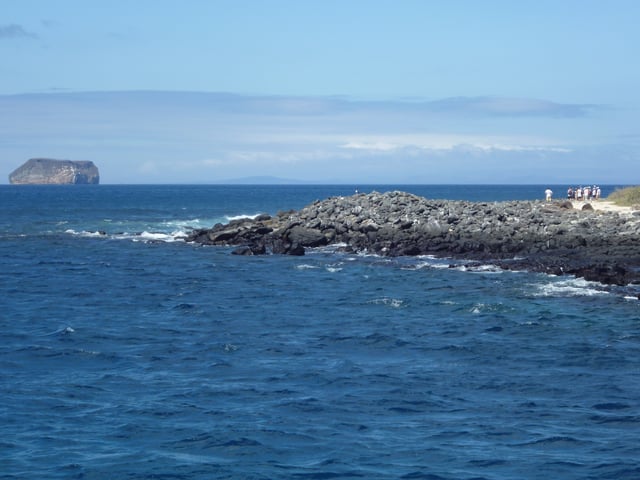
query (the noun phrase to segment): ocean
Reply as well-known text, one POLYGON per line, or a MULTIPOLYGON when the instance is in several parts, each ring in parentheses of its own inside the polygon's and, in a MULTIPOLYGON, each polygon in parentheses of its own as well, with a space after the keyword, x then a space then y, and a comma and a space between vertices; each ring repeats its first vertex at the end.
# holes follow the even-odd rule
MULTIPOLYGON (((470 269, 452 260, 429 257, 393 258, 343 253, 331 248, 311 250, 304 256, 234 256, 227 247, 203 247, 181 241, 186 231, 241 217, 300 208, 319 198, 371 191, 403 190, 427 197, 487 201, 543 198, 545 186, 396 186, 252 186, 182 185, 0 186, 0 479, 475 479, 640 479, 640 304, 634 287, 610 287, 578 279, 523 272, 503 272, 489 264, 470 269)), ((551 186, 559 197, 567 187, 551 186)), ((614 186, 603 186, 605 196, 614 186)))

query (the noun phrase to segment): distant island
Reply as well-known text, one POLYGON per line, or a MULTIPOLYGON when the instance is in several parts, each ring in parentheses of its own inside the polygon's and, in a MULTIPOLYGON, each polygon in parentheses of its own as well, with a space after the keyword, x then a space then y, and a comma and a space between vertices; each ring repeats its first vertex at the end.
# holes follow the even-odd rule
POLYGON ((38 184, 99 184, 99 173, 98 169, 93 162, 89 161, 58 160, 46 158, 32 158, 12 172, 9 176, 9 180, 11 184, 35 185, 38 184))

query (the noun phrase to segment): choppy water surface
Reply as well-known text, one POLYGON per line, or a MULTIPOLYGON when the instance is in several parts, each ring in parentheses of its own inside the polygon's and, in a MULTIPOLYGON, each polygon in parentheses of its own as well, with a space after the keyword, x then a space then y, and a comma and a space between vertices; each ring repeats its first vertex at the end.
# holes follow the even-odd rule
MULTIPOLYGON (((580 280, 519 272, 502 272, 489 266, 473 270, 456 267, 454 262, 429 258, 390 259, 317 250, 304 257, 237 257, 226 248, 189 246, 178 239, 185 229, 238 216, 300 207, 319 197, 351 193, 343 187, 99 187, 92 189, 0 187, 4 211, 0 215, 0 375, 1 399, 0 478, 212 478, 257 479, 285 478, 566 479, 639 479, 640 375, 640 304, 628 289, 612 289, 580 280)), ((485 187, 498 198, 509 194, 508 187, 485 187)))

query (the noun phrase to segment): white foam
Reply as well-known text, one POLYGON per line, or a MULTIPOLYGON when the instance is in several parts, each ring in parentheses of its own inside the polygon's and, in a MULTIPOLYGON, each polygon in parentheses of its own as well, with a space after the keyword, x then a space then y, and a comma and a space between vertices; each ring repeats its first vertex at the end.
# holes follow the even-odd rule
POLYGON ((61 335, 68 335, 74 333, 75 333, 75 329, 69 326, 65 327, 63 327, 53 332, 48 333, 41 335, 44 336, 50 336, 63 334, 61 335))
POLYGON ((373 300, 367 303, 388 306, 394 308, 400 308, 404 306, 404 300, 388 297, 382 297, 373 300))
POLYGON ((599 284, 595 282, 591 282, 580 278, 570 278, 566 279, 558 280, 536 285, 534 296, 543 297, 558 297, 581 296, 591 296, 608 295, 610 292, 597 288, 599 284))
POLYGON ((297 265, 295 268, 298 270, 304 270, 317 269, 320 267, 308 264, 300 264, 302 265, 297 265))
POLYGON ((436 257, 431 255, 424 255, 417 257, 420 261, 411 268, 418 270, 426 268, 443 269, 448 269, 450 266, 450 260, 436 257))
MULTIPOLYGON (((226 223, 229 221, 229 217, 225 216, 224 217, 206 218, 207 219, 196 218, 184 219, 168 220, 161 223, 161 230, 170 229, 174 230, 178 229, 182 230, 189 229, 189 230, 193 229, 210 228, 214 225, 220 223, 226 223)), ((240 218, 246 218, 244 217, 237 217, 240 218)), ((253 218, 251 217, 245 217, 248 218, 253 218)))
POLYGON ((479 314, 477 313, 482 313, 483 310, 485 310, 486 306, 484 303, 476 303, 471 310, 471 314, 472 313, 475 315, 479 314))
POLYGON ((253 219, 257 218, 257 217, 262 214, 257 213, 259 214, 248 215, 250 214, 244 214, 233 216, 226 215, 225 218, 228 222, 236 220, 247 219, 253 219))
POLYGON ((101 237, 106 235, 102 232, 96 231, 81 231, 79 232, 72 229, 68 229, 64 232, 73 235, 84 237, 101 237))
POLYGON ((147 241, 168 242, 182 241, 184 236, 184 232, 177 231, 170 233, 155 232, 151 232, 143 231, 139 235, 132 237, 134 241, 147 241))
POLYGON ((462 265, 456 268, 461 271, 465 272, 489 274, 498 274, 506 272, 499 267, 494 265, 488 264, 483 264, 481 265, 462 265))
POLYGON ((102 231, 77 231, 73 229, 66 229, 65 233, 81 237, 97 238, 95 237, 107 238, 119 240, 126 240, 148 242, 153 241, 170 243, 171 242, 183 241, 187 236, 187 232, 183 230, 176 230, 169 233, 161 232, 151 232, 145 230, 139 233, 122 232, 114 234, 108 234, 102 231))

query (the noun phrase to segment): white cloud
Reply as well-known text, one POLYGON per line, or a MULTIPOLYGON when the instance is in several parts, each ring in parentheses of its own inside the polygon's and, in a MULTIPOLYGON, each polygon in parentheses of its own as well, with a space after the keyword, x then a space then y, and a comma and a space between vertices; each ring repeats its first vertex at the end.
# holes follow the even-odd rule
POLYGON ((407 149, 430 150, 438 151, 439 150, 448 151, 462 148, 469 149, 476 149, 484 151, 520 151, 543 150, 562 152, 570 152, 570 148, 558 145, 558 141, 552 139, 516 136, 466 135, 452 134, 412 134, 408 135, 399 135, 383 136, 385 135, 351 137, 340 146, 345 149, 362 150, 373 152, 389 152, 407 149))

